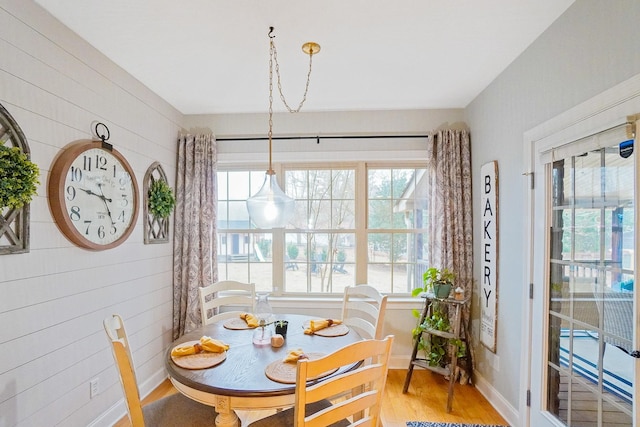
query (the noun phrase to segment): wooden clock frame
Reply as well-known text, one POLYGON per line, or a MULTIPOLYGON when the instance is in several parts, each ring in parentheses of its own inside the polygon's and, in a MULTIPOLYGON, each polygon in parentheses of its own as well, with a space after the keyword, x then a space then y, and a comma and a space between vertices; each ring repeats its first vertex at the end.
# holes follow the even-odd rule
POLYGON ((124 242, 132 233, 136 223, 139 209, 139 188, 131 166, 122 154, 103 141, 87 140, 80 140, 71 144, 56 158, 52 166, 48 183, 49 204, 52 215, 58 227, 65 237, 77 246, 96 251, 110 249, 118 246, 124 242), (76 158, 84 152, 94 148, 103 149, 118 159, 131 178, 133 189, 133 200, 134 206, 131 221, 123 235, 113 242, 102 245, 91 241, 83 237, 73 224, 66 211, 65 192, 65 179, 71 165, 76 158))

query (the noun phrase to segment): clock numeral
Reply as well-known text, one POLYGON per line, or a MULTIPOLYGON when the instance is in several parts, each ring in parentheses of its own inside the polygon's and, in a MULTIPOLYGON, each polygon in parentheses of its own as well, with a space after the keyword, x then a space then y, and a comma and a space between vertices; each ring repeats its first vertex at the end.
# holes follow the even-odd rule
POLYGON ((118 217, 117 216, 117 221, 119 221, 123 223, 125 222, 125 213, 124 209, 118 217))
POLYGON ((131 179, 129 174, 125 172, 123 172, 120 177, 119 180, 120 185, 126 185, 131 179))
POLYGON ((116 226, 115 225, 115 224, 111 226, 110 233, 113 235, 115 235, 117 232, 118 231, 116 226))
MULTIPOLYGON (((95 159, 95 167, 101 170, 107 170, 106 165, 108 161, 106 157, 98 154, 96 154, 95 159)), ((85 155, 83 157, 83 169, 87 171, 91 171, 93 164, 93 157, 85 155)))
POLYGON ((113 177, 116 178, 116 166, 114 163, 113 168, 113 177))
POLYGON ((80 208, 77 206, 72 206, 71 208, 70 215, 69 215, 71 220, 74 221, 79 221, 81 218, 80 212, 80 208))
POLYGON ((70 175, 71 173, 71 181, 80 182, 82 179, 83 173, 82 175, 82 170, 73 166, 71 166, 70 175))
POLYGON ((123 207, 124 207, 128 206, 129 202, 126 194, 122 194, 122 196, 120 200, 120 206, 123 207))
POLYGON ((108 162, 106 157, 100 155, 96 155, 96 167, 100 169, 101 170, 107 170, 107 166, 106 168, 107 162, 108 162))
POLYGON ((105 233, 104 226, 100 226, 99 228, 98 226, 97 234, 100 239, 104 239, 105 235, 105 233))
POLYGON ((66 199, 70 201, 74 200, 76 195, 76 188, 70 185, 66 187, 66 199))
POLYGON ((84 222, 87 226, 85 231, 85 235, 89 235, 89 229, 92 222, 91 220, 85 220, 84 222))

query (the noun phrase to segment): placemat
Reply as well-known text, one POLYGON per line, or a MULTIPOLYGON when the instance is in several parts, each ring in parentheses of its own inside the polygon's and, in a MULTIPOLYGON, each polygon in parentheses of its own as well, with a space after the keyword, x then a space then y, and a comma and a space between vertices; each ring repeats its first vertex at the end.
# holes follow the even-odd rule
MULTIPOLYGON (((333 325, 329 327, 314 332, 314 335, 322 336, 327 337, 334 337, 346 335, 349 331, 349 327, 343 324, 339 324, 337 325, 333 325)), ((304 329, 308 329, 310 324, 307 320, 304 325, 304 329)))
MULTIPOLYGON (((297 364, 285 362, 282 360, 276 360, 265 367, 265 373, 268 378, 279 383, 290 384, 296 384, 296 376, 297 364)), ((310 353, 305 353, 310 360, 315 360, 325 355, 325 353, 316 353, 312 352, 310 353)), ((316 379, 324 377, 337 371, 337 368, 321 374, 311 379, 316 379)))
POLYGON ((231 318, 224 321, 223 325, 226 329, 235 330, 240 330, 253 329, 255 328, 249 326, 244 319, 238 317, 236 318, 231 318))
MULTIPOLYGON (((217 365, 226 359, 226 351, 219 353, 204 352, 191 355, 177 357, 171 356, 172 361, 178 366, 187 369, 192 369, 192 370, 209 368, 217 365)), ((190 341, 180 344, 175 347, 180 347, 199 343, 199 341, 190 341)))

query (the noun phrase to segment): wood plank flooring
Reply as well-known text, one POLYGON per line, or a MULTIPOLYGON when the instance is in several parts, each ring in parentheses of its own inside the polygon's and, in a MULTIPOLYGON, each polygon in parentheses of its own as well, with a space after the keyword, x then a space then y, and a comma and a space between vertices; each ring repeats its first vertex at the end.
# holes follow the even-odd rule
MULTIPOLYGON (((456 384, 454 395, 452 413, 446 414, 446 406, 448 382, 443 376, 421 369, 415 369, 408 392, 403 395, 402 390, 407 370, 390 370, 388 377, 382 409, 382 418, 384 427, 406 427, 406 421, 431 421, 507 425, 505 421, 486 400, 474 386, 456 384)), ((177 392, 167 379, 143 401, 143 405, 172 393, 177 392)), ((265 411, 240 412, 239 415, 244 425, 271 413, 265 411)), ((130 427, 128 417, 124 417, 113 427, 130 427)))
MULTIPOLYGON (((571 383, 571 411, 572 425, 578 425, 582 427, 598 427, 598 411, 599 407, 598 396, 599 393, 596 385, 579 377, 574 377, 571 383)), ((633 423, 632 413, 633 409, 631 404, 616 396, 610 393, 605 391, 604 394, 607 398, 613 400, 613 403, 605 401, 602 404, 602 425, 609 427, 631 427, 633 423)), ((569 412, 568 406, 569 386, 569 377, 562 371, 560 377, 559 404, 559 412, 558 417, 565 422, 568 420, 569 412)))

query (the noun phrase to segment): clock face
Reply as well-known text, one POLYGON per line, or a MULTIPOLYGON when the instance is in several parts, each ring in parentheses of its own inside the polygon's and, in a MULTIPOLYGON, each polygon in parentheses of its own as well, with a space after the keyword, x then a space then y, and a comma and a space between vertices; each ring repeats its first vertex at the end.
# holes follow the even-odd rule
POLYGON ((130 166, 120 153, 101 148, 101 142, 91 142, 73 147, 59 158, 54 165, 49 185, 52 212, 61 230, 71 241, 85 248, 97 250, 112 248, 123 242, 131 232, 135 224, 138 207, 137 185, 130 166))

